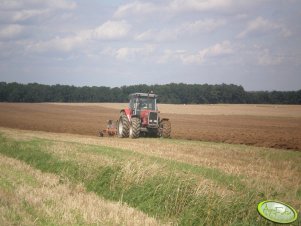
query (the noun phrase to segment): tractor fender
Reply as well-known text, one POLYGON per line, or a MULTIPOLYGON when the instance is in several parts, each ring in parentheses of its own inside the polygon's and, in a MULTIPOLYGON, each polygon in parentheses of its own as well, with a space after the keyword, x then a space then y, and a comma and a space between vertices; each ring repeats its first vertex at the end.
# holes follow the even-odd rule
POLYGON ((122 109, 120 112, 121 115, 121 113, 125 113, 129 121, 131 120, 131 115, 132 117, 131 110, 132 109, 127 108, 126 109, 122 109))
POLYGON ((169 121, 169 119, 167 118, 162 118, 160 121, 160 123, 164 121, 169 121))

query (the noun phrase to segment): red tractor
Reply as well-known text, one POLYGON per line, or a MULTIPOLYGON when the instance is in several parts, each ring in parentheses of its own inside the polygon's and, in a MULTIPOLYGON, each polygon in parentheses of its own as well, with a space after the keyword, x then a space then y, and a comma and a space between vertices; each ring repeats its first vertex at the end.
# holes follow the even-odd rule
POLYGON ((130 98, 129 107, 120 111, 120 119, 119 117, 117 132, 119 137, 123 138, 128 137, 133 138, 137 138, 140 136, 151 136, 169 138, 171 133, 171 124, 168 118, 164 118, 160 119, 159 113, 157 105, 157 95, 152 93, 134 93, 129 95, 130 98))

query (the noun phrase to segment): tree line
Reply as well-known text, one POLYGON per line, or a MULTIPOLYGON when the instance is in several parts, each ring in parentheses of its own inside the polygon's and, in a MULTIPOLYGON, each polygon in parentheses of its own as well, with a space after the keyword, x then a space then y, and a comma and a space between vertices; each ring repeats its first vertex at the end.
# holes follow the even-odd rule
POLYGON ((80 87, 65 85, 47 85, 35 83, 24 84, 0 82, 0 102, 128 102, 128 94, 136 92, 148 92, 152 91, 160 96, 158 100, 161 103, 184 104, 214 104, 218 103, 245 104, 301 104, 301 90, 295 91, 255 91, 249 92, 244 90, 242 86, 230 84, 211 85, 207 84, 193 84, 173 83, 161 85, 144 85, 146 84, 117 87, 112 88, 103 86, 98 87, 94 86, 90 87, 86 86, 80 87))

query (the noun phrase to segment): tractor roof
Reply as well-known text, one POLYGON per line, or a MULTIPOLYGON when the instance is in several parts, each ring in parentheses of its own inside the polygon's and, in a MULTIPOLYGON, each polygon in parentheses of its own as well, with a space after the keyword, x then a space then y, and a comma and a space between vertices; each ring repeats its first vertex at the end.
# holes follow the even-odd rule
POLYGON ((135 97, 145 97, 156 98, 159 96, 153 93, 133 93, 129 95, 130 98, 135 97))

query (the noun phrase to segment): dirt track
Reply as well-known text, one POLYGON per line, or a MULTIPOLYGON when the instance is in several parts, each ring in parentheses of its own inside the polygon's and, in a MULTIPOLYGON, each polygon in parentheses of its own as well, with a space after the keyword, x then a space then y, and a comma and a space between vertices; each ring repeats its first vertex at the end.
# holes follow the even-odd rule
MULTIPOLYGON (((241 115, 237 114, 219 115, 174 114, 170 113, 164 113, 162 109, 162 116, 170 118, 172 122, 172 137, 177 138, 232 143, 235 143, 286 149, 296 149, 301 150, 301 115, 291 116, 260 115, 241 115)), ((5 127, 56 132, 81 134, 92 135, 98 135, 99 129, 104 129, 107 119, 117 119, 119 114, 118 110, 98 105, 67 105, 45 104, 22 104, 0 103, 0 126, 5 127)))

